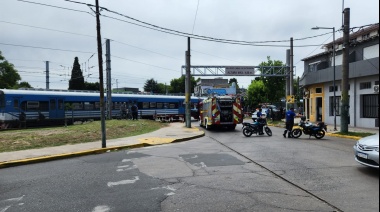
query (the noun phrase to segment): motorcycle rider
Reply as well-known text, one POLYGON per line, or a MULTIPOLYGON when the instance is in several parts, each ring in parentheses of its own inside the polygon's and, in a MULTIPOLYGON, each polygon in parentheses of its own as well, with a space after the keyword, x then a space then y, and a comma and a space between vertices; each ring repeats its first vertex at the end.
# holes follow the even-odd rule
POLYGON ((288 138, 289 138, 293 137, 291 131, 292 133, 292 129, 294 125, 294 119, 296 115, 294 111, 294 108, 290 108, 285 114, 286 122, 286 129, 283 134, 284 138, 286 138, 286 134, 288 131, 288 138))
POLYGON ((264 134, 263 131, 263 122, 265 121, 262 117, 262 110, 261 107, 257 113, 257 122, 260 124, 258 125, 259 131, 259 135, 263 135, 264 134))

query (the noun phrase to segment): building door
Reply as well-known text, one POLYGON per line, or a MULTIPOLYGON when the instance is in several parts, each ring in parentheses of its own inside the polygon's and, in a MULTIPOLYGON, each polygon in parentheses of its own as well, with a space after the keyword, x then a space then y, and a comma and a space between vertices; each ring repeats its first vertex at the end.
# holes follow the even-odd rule
POLYGON ((322 101, 322 97, 317 97, 316 100, 316 120, 318 121, 322 121, 323 119, 323 109, 322 104, 323 106, 322 101))

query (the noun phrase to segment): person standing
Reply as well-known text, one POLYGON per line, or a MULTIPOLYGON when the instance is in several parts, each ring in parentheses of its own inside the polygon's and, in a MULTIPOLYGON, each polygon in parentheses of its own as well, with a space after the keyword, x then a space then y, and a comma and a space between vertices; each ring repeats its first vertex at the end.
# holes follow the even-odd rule
POLYGON ((133 104, 132 108, 131 106, 132 118, 133 120, 137 120, 138 118, 137 119, 138 115, 138 108, 136 104, 133 104))
POLYGON ((290 108, 285 114, 286 124, 286 128, 283 135, 285 139, 286 137, 286 133, 288 133, 288 138, 289 138, 293 137, 291 133, 292 131, 292 129, 294 125, 294 119, 296 115, 294 111, 294 108, 290 108))

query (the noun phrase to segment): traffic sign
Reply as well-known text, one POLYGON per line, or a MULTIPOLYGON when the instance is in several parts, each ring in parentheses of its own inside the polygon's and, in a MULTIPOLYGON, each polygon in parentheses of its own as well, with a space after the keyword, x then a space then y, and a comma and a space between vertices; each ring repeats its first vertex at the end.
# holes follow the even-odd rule
POLYGON ((288 102, 286 103, 294 103, 295 97, 294 95, 287 95, 286 101, 288 102))

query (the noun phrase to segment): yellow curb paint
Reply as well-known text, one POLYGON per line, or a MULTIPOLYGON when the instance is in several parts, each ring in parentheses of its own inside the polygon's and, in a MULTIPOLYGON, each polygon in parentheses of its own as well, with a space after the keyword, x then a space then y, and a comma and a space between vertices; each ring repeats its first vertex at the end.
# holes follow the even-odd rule
POLYGON ((153 137, 149 137, 151 138, 138 139, 140 143, 146 143, 151 145, 155 145, 171 143, 177 139, 171 138, 167 138, 153 137))

